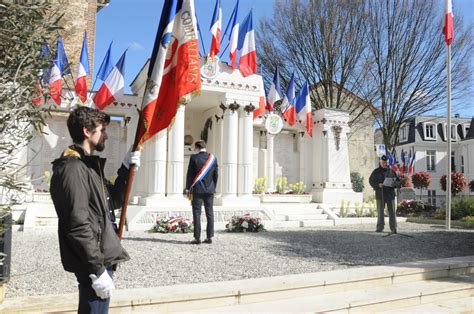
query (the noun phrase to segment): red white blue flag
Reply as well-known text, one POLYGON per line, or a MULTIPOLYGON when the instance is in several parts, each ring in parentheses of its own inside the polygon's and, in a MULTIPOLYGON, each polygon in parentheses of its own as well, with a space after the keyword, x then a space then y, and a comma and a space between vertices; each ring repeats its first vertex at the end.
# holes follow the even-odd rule
POLYGON ((114 42, 111 42, 102 62, 97 73, 96 78, 98 78, 103 81, 105 81, 110 73, 114 67, 114 64, 111 51, 112 43, 114 42))
POLYGON ((216 0, 215 8, 214 11, 211 23, 210 30, 212 34, 212 41, 210 51, 210 56, 211 60, 215 55, 217 55, 220 50, 221 39, 222 19, 222 11, 221 7, 220 0, 216 0))
POLYGON ((294 103, 295 94, 294 81, 294 71, 293 73, 287 89, 287 92, 284 98, 281 106, 281 110, 282 114, 286 121, 289 125, 295 125, 296 123, 296 113, 294 103))
POLYGON ((51 97, 57 105, 61 105, 62 81, 62 74, 64 69, 68 66, 67 62, 67 58, 63 42, 60 35, 57 40, 57 44, 56 57, 54 61, 53 65, 50 70, 49 84, 50 86, 50 93, 51 97))
POLYGON ((445 12, 443 29, 443 33, 445 37, 445 41, 448 46, 452 43, 454 36, 453 16, 452 5, 452 0, 445 0, 445 12))
POLYGON ((200 92, 201 85, 200 70, 200 62, 196 20, 193 0, 166 0, 162 12, 148 71, 148 82, 142 102, 142 113, 138 131, 136 144, 141 144, 155 134, 169 126, 175 116, 180 104, 185 102, 185 97, 200 92))
POLYGON ((240 27, 239 32, 238 49, 240 52, 239 69, 243 76, 246 77, 257 72, 257 59, 255 41, 255 35, 253 27, 252 18, 252 11, 250 11, 240 27))
POLYGON ((229 54, 232 66, 232 70, 235 70, 237 63, 238 40, 239 34, 239 24, 237 21, 238 12, 239 0, 237 0, 236 4, 233 11, 232 16, 231 14, 232 26, 231 31, 229 35, 229 54))
POLYGON ((302 88, 296 97, 295 102, 295 107, 298 120, 305 127, 307 132, 310 137, 312 137, 312 116, 311 103, 309 93, 308 83, 306 81, 302 88))
POLYGON ((126 50, 101 86, 97 93, 95 95, 93 99, 95 106, 99 109, 103 109, 114 101, 120 96, 123 95, 123 90, 125 85, 124 81, 125 59, 126 54, 127 50, 126 50))
POLYGON ((90 73, 89 66, 88 54, 87 41, 87 33, 84 33, 84 37, 83 42, 77 74, 75 83, 75 87, 76 95, 80 98, 83 103, 87 100, 87 77, 90 73))
POLYGON ((279 77, 279 72, 278 67, 276 67, 272 83, 269 90, 267 98, 267 109, 271 112, 273 111, 275 102, 281 100, 280 82, 279 77))

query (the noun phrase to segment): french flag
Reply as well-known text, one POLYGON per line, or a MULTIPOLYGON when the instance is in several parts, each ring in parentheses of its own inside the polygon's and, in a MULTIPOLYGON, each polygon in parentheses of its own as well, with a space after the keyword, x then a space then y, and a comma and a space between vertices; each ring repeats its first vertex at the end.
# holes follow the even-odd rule
POLYGON ((105 80, 98 91, 95 95, 93 99, 95 105, 98 109, 103 110, 106 106, 110 104, 120 96, 123 95, 124 83, 124 72, 125 58, 127 50, 125 51, 115 66, 105 80))
POLYGON ((221 7, 220 0, 216 0, 215 8, 214 11, 211 24, 210 30, 212 34, 212 41, 210 51, 210 56, 211 60, 215 55, 217 55, 220 50, 221 39, 222 17, 222 11, 221 7))
POLYGON ((90 73, 89 66, 88 54, 87 41, 87 34, 85 31, 83 42, 78 69, 75 85, 75 90, 77 95, 84 104, 87 99, 87 77, 90 73))
POLYGON ((309 93, 308 83, 306 81, 302 88, 296 97, 295 103, 296 111, 298 119, 302 125, 305 125, 308 135, 312 138, 312 116, 311 103, 309 93))
POLYGON ((296 121, 296 113, 295 108, 293 103, 294 101, 295 96, 294 81, 294 71, 287 89, 287 92, 283 100, 281 107, 281 111, 285 119, 289 125, 295 125, 296 121))
POLYGON ((238 8, 239 4, 239 0, 237 0, 235 7, 231 16, 232 22, 232 26, 231 31, 229 35, 229 42, 230 50, 229 54, 232 66, 232 70, 235 70, 237 63, 238 40, 239 34, 239 23, 237 22, 238 8))
POLYGON ((257 58, 255 44, 255 36, 252 21, 252 11, 250 11, 240 28, 239 31, 238 49, 240 52, 239 68, 243 76, 246 77, 257 72, 257 58))
POLYGON ((199 51, 197 31, 197 23, 193 0, 165 0, 150 62, 148 73, 148 84, 142 102, 142 109, 135 144, 141 144, 158 132, 169 127, 180 105, 180 100, 200 93, 201 84, 199 51))
POLYGON ((408 168, 408 175, 411 176, 414 170, 414 164, 416 160, 416 153, 414 150, 412 157, 411 156, 408 168))
POLYGON ((454 36, 453 16, 452 5, 452 0, 445 0, 445 15, 443 29, 443 33, 445 37, 445 41, 448 46, 452 43, 454 36))
POLYGON ((276 68, 272 83, 269 90, 267 100, 267 109, 271 112, 273 111, 275 102, 281 100, 280 82, 279 77, 279 71, 277 66, 276 68))
POLYGON ((265 113, 266 105, 265 89, 264 86, 263 77, 261 77, 260 95, 259 100, 259 105, 257 109, 253 111, 253 119, 255 119, 259 116, 265 113))
POLYGON ((62 83, 62 79, 63 67, 68 65, 64 63, 67 59, 63 42, 60 35, 57 40, 57 46, 56 57, 53 64, 52 68, 50 70, 49 84, 50 86, 50 93, 51 97, 57 105, 61 104, 62 83))

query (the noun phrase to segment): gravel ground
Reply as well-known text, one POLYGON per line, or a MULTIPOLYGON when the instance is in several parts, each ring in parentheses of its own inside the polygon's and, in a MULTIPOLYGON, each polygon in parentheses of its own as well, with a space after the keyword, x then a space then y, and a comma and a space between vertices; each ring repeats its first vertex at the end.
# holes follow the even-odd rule
MULTIPOLYGON (((444 226, 426 225, 411 223, 399 223, 399 232, 413 236, 413 238, 397 235, 386 237, 382 234, 374 232, 374 224, 302 229, 278 230, 253 234, 217 232, 213 244, 190 245, 192 234, 152 234, 144 232, 131 232, 125 234, 123 244, 131 256, 131 260, 121 265, 116 273, 116 285, 117 289, 160 286, 253 278, 313 272, 364 266, 384 265, 402 262, 474 255, 474 231, 455 229, 449 232, 443 231, 444 226)), ((75 276, 64 271, 60 261, 57 235, 55 231, 45 231, 24 233, 15 231, 13 235, 13 248, 11 277, 7 290, 7 297, 14 297, 77 292, 75 276)))

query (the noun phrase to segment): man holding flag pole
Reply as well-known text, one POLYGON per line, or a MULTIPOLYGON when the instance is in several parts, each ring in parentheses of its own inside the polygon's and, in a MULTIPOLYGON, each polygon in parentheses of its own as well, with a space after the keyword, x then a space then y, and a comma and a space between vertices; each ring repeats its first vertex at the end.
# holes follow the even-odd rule
MULTIPOLYGON (((144 94, 133 150, 134 151, 140 148, 144 142, 160 131, 169 127, 178 110, 179 105, 194 94, 200 93, 201 84, 200 73, 200 63, 197 30, 197 25, 193 0, 165 0, 150 62, 147 81, 147 87, 144 94)), ((131 185, 133 180, 134 167, 130 167, 130 173, 119 225, 119 237, 122 237, 131 185)))

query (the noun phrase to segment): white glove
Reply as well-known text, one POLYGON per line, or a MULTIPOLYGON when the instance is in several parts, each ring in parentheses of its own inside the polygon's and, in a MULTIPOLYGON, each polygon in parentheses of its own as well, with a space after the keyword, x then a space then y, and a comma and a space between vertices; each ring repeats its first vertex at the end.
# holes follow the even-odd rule
POLYGON ((89 275, 92 281, 92 287, 96 293, 96 295, 102 299, 105 299, 110 298, 111 294, 111 290, 115 289, 115 287, 112 279, 109 275, 107 271, 106 269, 98 278, 96 275, 92 274, 89 275))
POLYGON ((128 170, 130 166, 130 164, 134 164, 135 166, 135 171, 137 171, 140 166, 140 159, 141 153, 140 151, 136 151, 132 152, 131 149, 132 149, 131 147, 125 156, 125 157, 122 163, 128 170))

